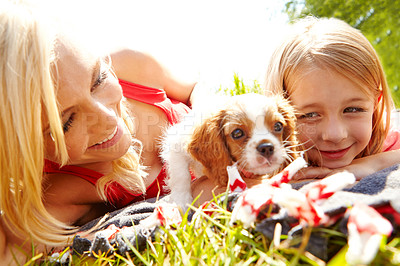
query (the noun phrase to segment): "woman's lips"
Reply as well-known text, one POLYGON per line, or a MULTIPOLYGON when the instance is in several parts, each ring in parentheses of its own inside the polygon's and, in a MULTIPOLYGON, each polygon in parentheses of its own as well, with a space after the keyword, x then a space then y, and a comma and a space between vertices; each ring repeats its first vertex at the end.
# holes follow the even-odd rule
POLYGON ((341 158, 348 152, 351 147, 351 146, 349 147, 344 149, 338 150, 325 151, 319 150, 319 151, 323 157, 330 159, 339 159, 341 158))
POLYGON ((107 138, 100 142, 94 145, 89 147, 88 149, 104 149, 110 147, 114 145, 119 141, 123 134, 123 126, 119 120, 115 129, 112 134, 110 134, 107 138))

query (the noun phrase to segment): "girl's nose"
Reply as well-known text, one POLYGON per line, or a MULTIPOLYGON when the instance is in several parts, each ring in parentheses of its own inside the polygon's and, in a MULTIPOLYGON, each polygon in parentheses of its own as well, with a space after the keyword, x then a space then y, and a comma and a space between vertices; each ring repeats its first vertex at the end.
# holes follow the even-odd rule
POLYGON ((321 135, 322 135, 322 140, 337 143, 341 141, 346 138, 347 138, 348 134, 347 126, 341 120, 336 118, 332 118, 327 120, 325 126, 323 127, 321 135))

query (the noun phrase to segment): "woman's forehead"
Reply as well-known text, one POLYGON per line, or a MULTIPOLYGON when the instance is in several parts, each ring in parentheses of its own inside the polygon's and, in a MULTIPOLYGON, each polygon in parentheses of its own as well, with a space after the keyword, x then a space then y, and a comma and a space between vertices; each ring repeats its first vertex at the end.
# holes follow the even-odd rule
POLYGON ((56 82, 56 86, 59 86, 60 81, 67 81, 72 82, 73 79, 82 78, 82 76, 91 75, 92 70, 97 63, 98 59, 95 55, 81 46, 77 43, 69 39, 64 37, 65 38, 59 38, 55 47, 55 59, 52 65, 53 69, 53 75, 56 82))
POLYGON ((84 47, 81 46, 76 42, 65 36, 60 36, 62 37, 57 38, 55 47, 54 51, 56 56, 55 60, 65 59, 63 58, 72 56, 76 57, 90 57, 90 55, 89 51, 85 52, 84 51, 84 47))

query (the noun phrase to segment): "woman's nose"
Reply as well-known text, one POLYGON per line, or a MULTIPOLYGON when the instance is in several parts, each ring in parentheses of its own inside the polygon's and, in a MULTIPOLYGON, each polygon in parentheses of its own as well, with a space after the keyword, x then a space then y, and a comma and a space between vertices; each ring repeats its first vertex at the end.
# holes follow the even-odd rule
POLYGON ((344 122, 339 119, 335 118, 333 118, 327 120, 322 130, 322 138, 324 141, 328 141, 336 143, 337 143, 348 137, 348 131, 347 126, 344 122))
POLYGON ((111 108, 109 108, 101 104, 97 103, 91 107, 86 114, 87 126, 89 133, 97 133, 101 132, 106 133, 106 132, 114 130, 117 124, 118 117, 115 111, 111 108))

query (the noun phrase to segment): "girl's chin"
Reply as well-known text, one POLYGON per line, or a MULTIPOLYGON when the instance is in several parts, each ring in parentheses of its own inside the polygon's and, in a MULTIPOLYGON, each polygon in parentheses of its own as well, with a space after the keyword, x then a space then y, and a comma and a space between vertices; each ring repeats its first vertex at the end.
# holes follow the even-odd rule
POLYGON ((321 153, 313 149, 308 152, 308 158, 309 164, 310 166, 323 167, 327 168, 332 169, 342 168, 347 166, 351 163, 354 158, 350 155, 353 155, 348 150, 342 154, 337 154, 321 153))
POLYGON ((328 162, 320 162, 319 166, 327 168, 332 169, 342 168, 347 166, 352 162, 342 161, 330 161, 328 162))
POLYGON ((323 167, 327 168, 332 169, 342 168, 347 166, 352 162, 347 162, 347 160, 334 161, 330 160, 331 161, 315 160, 311 159, 309 160, 309 164, 310 166, 319 167, 323 167))

